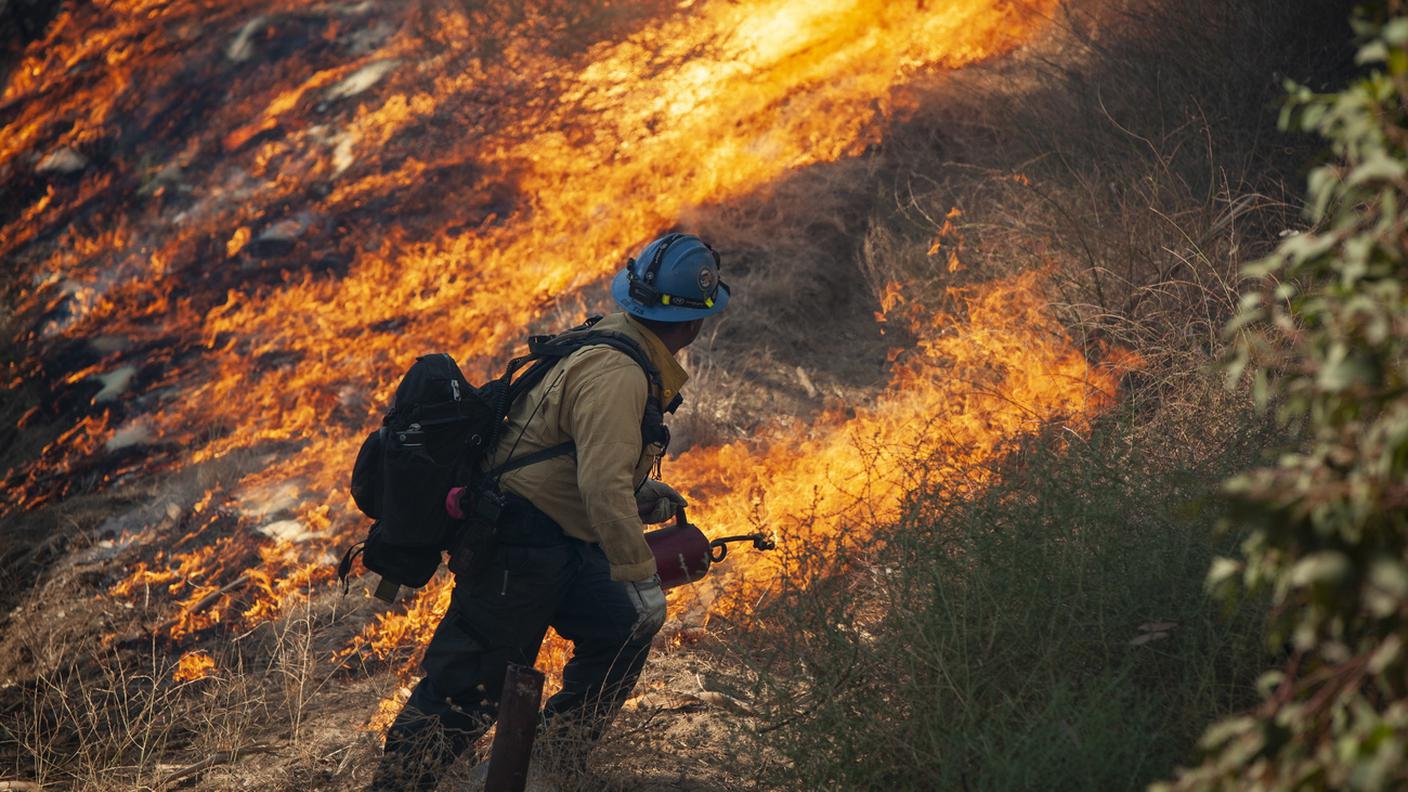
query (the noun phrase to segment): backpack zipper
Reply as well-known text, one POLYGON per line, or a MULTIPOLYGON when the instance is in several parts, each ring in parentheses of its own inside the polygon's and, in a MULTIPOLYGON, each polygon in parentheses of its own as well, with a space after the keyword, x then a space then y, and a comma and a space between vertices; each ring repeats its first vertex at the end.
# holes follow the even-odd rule
POLYGON ((461 395, 459 383, 457 379, 451 379, 450 383, 452 390, 453 400, 458 403, 461 399, 461 395))

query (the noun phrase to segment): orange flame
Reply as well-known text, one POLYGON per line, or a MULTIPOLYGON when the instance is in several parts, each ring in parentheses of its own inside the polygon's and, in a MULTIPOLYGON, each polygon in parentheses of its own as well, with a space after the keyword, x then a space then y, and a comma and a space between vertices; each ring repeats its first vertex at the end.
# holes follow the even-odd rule
MULTIPOLYGON (((713 532, 736 533, 767 527, 794 550, 810 544, 820 551, 857 547, 869 541, 874 528, 897 521, 905 495, 930 484, 957 496, 985 486, 987 463, 1006 450, 1009 441, 1046 423, 1059 420, 1078 432, 1111 401, 1127 364, 1091 366, 1047 311, 1037 284, 1040 273, 1029 273, 1016 279, 954 294, 966 308, 966 317, 935 314, 917 319, 918 346, 902 357, 887 392, 872 405, 849 413, 828 413, 799 438, 794 430, 770 432, 759 438, 684 454, 672 467, 672 475, 686 484, 685 493, 698 506, 691 515, 713 532)), ((756 599, 775 575, 797 574, 789 555, 742 552, 731 554, 709 583, 735 603, 756 599)))
MULTIPOLYGON (((131 349, 151 351, 137 392, 86 414, 8 482, 24 510, 66 494, 71 472, 124 448, 180 449, 138 456, 123 469, 135 475, 252 452, 275 457, 228 492, 208 493, 196 512, 214 514, 244 495, 287 483, 297 495, 287 507, 205 519, 178 546, 159 550, 112 590, 122 596, 159 588, 177 608, 173 639, 218 623, 267 621, 308 584, 331 577, 319 549, 355 537, 365 526, 343 491, 343 477, 364 427, 372 425, 406 363, 416 352, 448 347, 481 377, 534 325, 554 321, 558 307, 601 285, 627 252, 695 207, 741 197, 801 167, 854 155, 879 138, 890 117, 904 108, 895 91, 927 73, 1003 54, 1035 35, 1058 1, 964 0, 928 4, 866 0, 709 2, 677 9, 627 35, 555 58, 535 35, 448 5, 395 3, 328 13, 326 25, 287 0, 240 0, 228 3, 117 0, 67 9, 17 67, 2 100, 19 108, 0 142, 0 169, 62 149, 97 150, 134 117, 158 137, 165 129, 142 100, 181 92, 199 101, 170 54, 183 49, 226 77, 230 101, 213 105, 152 163, 100 162, 47 189, 0 231, 0 254, 10 256, 52 231, 55 241, 20 304, 27 314, 51 316, 36 332, 51 339, 120 335, 131 349), (69 219, 120 190, 133 210, 108 212, 97 230, 69 219), (259 48, 300 25, 315 26, 282 59, 260 64, 259 48), (267 266, 286 248, 299 261, 329 258, 329 270, 267 266), (355 26, 364 38, 346 50, 319 49, 355 26), (296 524, 298 530, 258 532, 276 519, 296 524), (247 580, 239 598, 223 592, 236 579, 247 580)), ((1062 415, 1076 424, 1108 401, 1114 374, 1089 368, 1043 311, 1032 277, 962 295, 968 316, 918 316, 898 283, 886 290, 885 319, 908 316, 921 345, 896 352, 893 380, 875 404, 821 416, 803 438, 777 428, 747 442, 692 450, 671 471, 702 506, 695 514, 712 533, 762 523, 789 541, 811 541, 893 519, 917 469, 962 480, 1013 435, 1062 415)), ((442 577, 403 610, 380 617, 356 645, 386 655, 429 634, 448 594, 442 577)), ((744 551, 717 581, 725 590, 753 594, 767 576, 788 571, 744 551)), ((100 375, 139 353, 117 350, 69 375, 76 382, 100 375)))
POLYGON ((193 651, 184 654, 180 659, 177 667, 173 674, 173 680, 178 682, 193 681, 206 678, 212 675, 217 667, 214 658, 204 651, 193 651))

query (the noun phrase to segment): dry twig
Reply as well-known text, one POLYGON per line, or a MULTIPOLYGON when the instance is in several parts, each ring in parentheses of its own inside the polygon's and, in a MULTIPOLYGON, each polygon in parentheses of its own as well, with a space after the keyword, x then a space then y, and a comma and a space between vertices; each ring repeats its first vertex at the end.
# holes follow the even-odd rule
POLYGON ((199 773, 216 765, 234 762, 240 756, 253 754, 264 753, 274 750, 276 744, 267 742, 258 742, 234 750, 217 752, 198 762, 176 770, 164 777, 160 782, 160 786, 167 786, 183 779, 199 773))

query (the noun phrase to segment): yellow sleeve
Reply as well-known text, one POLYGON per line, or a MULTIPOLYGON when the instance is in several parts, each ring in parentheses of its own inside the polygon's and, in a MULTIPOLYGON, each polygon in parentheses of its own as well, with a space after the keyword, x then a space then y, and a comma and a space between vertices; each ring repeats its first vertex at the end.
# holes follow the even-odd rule
POLYGON ((623 353, 615 352, 601 356, 600 364, 575 368, 565 382, 560 428, 574 441, 576 449, 578 488, 581 493, 592 532, 597 536, 610 565, 613 580, 642 581, 656 573, 655 561, 644 538, 634 496, 634 472, 642 452, 641 421, 647 396, 647 381, 639 366, 623 353))

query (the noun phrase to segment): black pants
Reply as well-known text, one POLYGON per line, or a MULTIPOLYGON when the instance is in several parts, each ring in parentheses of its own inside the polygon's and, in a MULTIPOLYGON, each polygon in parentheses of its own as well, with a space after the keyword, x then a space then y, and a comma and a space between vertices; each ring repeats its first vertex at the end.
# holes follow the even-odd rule
POLYGON ((500 527, 500 540, 486 569, 472 578, 457 580, 449 607, 427 647, 422 666, 425 674, 388 732, 385 756, 373 786, 386 789, 433 789, 442 770, 477 739, 494 720, 507 663, 533 664, 548 626, 573 643, 573 654, 563 670, 563 688, 548 700, 543 713, 547 722, 570 720, 590 739, 597 738, 631 692, 647 657, 652 636, 632 638, 630 629, 638 617, 622 583, 610 580, 608 563, 600 547, 563 536, 558 526, 524 501, 515 500, 500 527))

